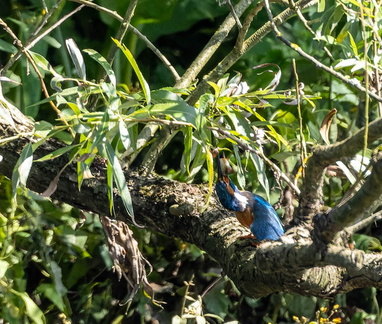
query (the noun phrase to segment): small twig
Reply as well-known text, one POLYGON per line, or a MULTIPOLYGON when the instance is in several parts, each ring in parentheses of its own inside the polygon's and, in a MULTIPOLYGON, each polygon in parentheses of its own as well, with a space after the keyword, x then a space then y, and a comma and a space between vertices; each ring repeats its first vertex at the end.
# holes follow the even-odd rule
POLYGON ((378 212, 377 212, 366 218, 346 228, 345 230, 349 235, 353 234, 364 228, 370 224, 374 222, 378 221, 382 219, 382 210, 378 212))
POLYGON ((42 33, 31 38, 28 41, 24 46, 23 49, 19 49, 19 50, 15 55, 14 54, 0 72, 0 75, 5 75, 6 73, 13 64, 20 58, 24 51, 26 51, 30 49, 34 46, 43 38, 47 35, 57 27, 61 25, 64 21, 68 19, 83 8, 84 8, 84 5, 81 5, 68 14, 63 17, 43 32, 42 33))
POLYGON ((296 98, 297 102, 297 107, 299 122, 299 132, 300 138, 301 154, 300 158, 302 170, 302 175, 304 178, 305 172, 307 154, 307 151, 305 137, 303 131, 303 121, 301 107, 301 90, 302 92, 301 86, 299 81, 299 77, 297 71, 296 63, 295 59, 292 60, 293 64, 293 69, 295 77, 296 98))
POLYGON ((49 11, 44 1, 43 0, 44 9, 46 12, 43 16, 42 20, 38 26, 36 28, 30 35, 30 38, 36 37, 37 35, 41 30, 47 23, 49 19, 53 14, 63 0, 58 0, 52 7, 49 11))
MULTIPOLYGON (((215 67, 198 85, 187 100, 190 105, 194 105, 203 93, 207 91, 210 86, 209 81, 215 82, 222 77, 233 64, 238 60, 254 46, 260 42, 272 29, 269 21, 260 28, 245 40, 240 48, 236 47, 219 62, 215 67)), ((284 23, 295 15, 295 11, 289 8, 280 13, 275 19, 276 24, 279 25, 284 23)), ((295 5, 304 9, 316 4, 319 0, 299 0, 295 5)))
POLYGON ((218 127, 207 127, 211 130, 217 131, 219 133, 236 142, 243 150, 251 152, 256 154, 266 162, 280 177, 283 181, 284 181, 295 191, 296 195, 300 195, 300 189, 291 181, 287 175, 283 173, 279 167, 270 160, 260 151, 255 149, 247 143, 239 138, 231 134, 230 132, 225 130, 218 127))
POLYGON ((235 48, 242 48, 245 38, 246 35, 253 20, 262 9, 264 6, 264 2, 260 1, 247 15, 244 20, 243 25, 243 26, 239 31, 239 32, 235 46, 235 48))
MULTIPOLYGON (((124 37, 128 29, 136 7, 138 2, 138 0, 133 0, 131 1, 130 1, 129 5, 120 27, 115 37, 115 39, 119 41, 118 42, 122 43, 124 37)), ((115 42, 113 42, 110 50, 107 57, 107 60, 111 66, 113 62, 118 48, 115 42)), ((106 76, 106 71, 105 74, 106 76)))
POLYGON ((230 9, 231 13, 234 18, 239 29, 243 28, 241 23, 238 16, 237 15, 235 9, 232 4, 230 0, 226 0, 220 4, 227 4, 230 9))
MULTIPOLYGON (((32 57, 28 51, 24 46, 20 40, 7 25, 1 18, 0 20, 0 24, 7 33, 14 39, 14 43, 19 47, 19 51, 24 54, 29 62, 32 66, 38 77, 39 78, 42 90, 46 98, 50 98, 50 95, 45 84, 44 79, 32 57)), ((61 121, 67 126, 69 127, 68 123, 62 115, 61 111, 58 108, 50 99, 49 103, 50 105, 56 113, 61 121)), ((70 128, 69 129, 74 137, 74 134, 70 128)))
POLYGON ((184 283, 186 287, 185 293, 184 294, 184 298, 182 299, 181 310, 180 317, 182 318, 184 315, 185 307, 187 298, 189 291, 190 286, 194 286, 193 280, 195 275, 193 273, 189 281, 187 282, 185 281, 184 283))
POLYGON ((378 101, 382 103, 382 98, 361 85, 356 79, 349 79, 345 76, 331 68, 322 63, 312 56, 303 51, 299 45, 290 42, 289 40, 282 36, 281 32, 278 29, 274 18, 270 9, 269 2, 268 0, 264 0, 267 12, 271 26, 277 38, 300 55, 312 63, 317 67, 329 73, 339 79, 343 82, 351 86, 368 95, 378 101))
MULTIPOLYGON (((295 6, 293 0, 290 0, 291 4, 295 9, 298 16, 301 21, 304 25, 307 30, 315 37, 318 38, 316 32, 309 26, 309 22, 306 20, 301 11, 300 8, 296 7, 295 6)), ((334 61, 334 58, 331 53, 329 49, 325 46, 322 47, 330 59, 334 61)))
MULTIPOLYGON (((158 48, 155 47, 153 43, 137 29, 130 24, 129 23, 128 29, 138 36, 143 42, 145 42, 147 47, 153 51, 156 56, 160 59, 171 73, 177 82, 180 78, 180 77, 176 70, 165 56, 160 52, 158 48)), ((104 12, 108 14, 120 22, 123 22, 124 20, 119 14, 114 11, 110 10, 106 8, 85 0, 69 0, 72 2, 80 3, 86 6, 98 10, 96 11, 104 12)))
MULTIPOLYGON (((190 85, 197 77, 200 72, 220 46, 226 38, 231 30, 235 25, 235 20, 231 13, 229 14, 224 21, 201 51, 181 78, 175 85, 175 87, 180 88, 186 87, 190 85)), ((247 8, 252 4, 253 0, 241 0, 234 8, 237 15, 240 17, 247 8)))

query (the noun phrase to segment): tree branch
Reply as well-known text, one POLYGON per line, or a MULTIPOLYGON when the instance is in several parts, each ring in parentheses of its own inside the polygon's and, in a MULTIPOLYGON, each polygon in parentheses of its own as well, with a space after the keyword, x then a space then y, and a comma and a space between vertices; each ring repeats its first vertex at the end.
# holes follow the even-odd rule
MULTIPOLYGON (((241 291, 248 296, 259 297, 278 291, 285 291, 313 296, 328 296, 360 287, 371 286, 382 288, 381 271, 382 254, 367 254, 361 251, 347 249, 342 246, 328 245, 311 238, 309 228, 297 227, 291 229, 277 242, 264 242, 255 248, 251 241, 238 239, 247 232, 228 211, 224 210, 213 197, 209 206, 205 206, 208 190, 206 186, 185 184, 153 176, 148 177, 132 172, 125 172, 126 179, 132 198, 137 222, 151 229, 172 237, 177 237, 185 241, 195 244, 215 258, 221 265, 224 271, 236 284, 241 291)), ((62 171, 68 160, 67 156, 60 157, 46 162, 34 163, 27 184, 30 189, 39 192, 43 192, 59 172, 63 172, 52 197, 73 206, 103 215, 109 215, 106 179, 106 161, 95 157, 91 170, 94 178, 84 180, 81 191, 77 191, 76 165, 70 165, 62 171)), ((10 178, 14 167, 24 146, 34 138, 24 136, 10 142, 4 142, 0 147, 0 155, 4 158, 0 165, 0 172, 10 178)), ((34 152, 34 158, 37 159, 61 147, 62 143, 50 138, 34 152)), ((125 222, 131 222, 117 193, 115 193, 115 217, 125 222)), ((16 136, 16 131, 0 115, 0 135, 6 137, 16 136)), ((24 130, 32 131, 32 125, 26 121, 24 130)))
MULTIPOLYGON (((273 29, 269 21, 260 28, 243 42, 242 45, 237 44, 231 52, 220 62, 216 66, 199 84, 195 90, 192 93, 188 100, 189 104, 193 105, 206 90, 209 86, 208 82, 215 82, 224 75, 230 67, 250 49, 258 43, 273 29)), ((274 21, 277 26, 282 24, 295 15, 295 10, 288 8, 275 17, 274 21)), ((301 0, 296 3, 296 6, 303 9, 316 3, 319 0, 301 0)))
MULTIPOLYGON (((163 62, 166 67, 174 77, 175 81, 181 79, 176 70, 173 66, 163 54, 154 45, 147 37, 143 35, 140 31, 130 24, 128 24, 127 28, 136 35, 145 43, 148 48, 152 50, 155 55, 163 62)), ((124 18, 114 11, 110 10, 106 8, 86 0, 70 0, 70 1, 82 4, 99 11, 104 12, 111 16, 120 22, 124 24, 124 18)), ((127 16, 129 13, 127 11, 127 16)))
POLYGON ((364 219, 371 215, 381 203, 382 195, 382 159, 379 159, 374 165, 371 173, 367 178, 366 182, 362 186, 355 194, 355 195, 346 202, 331 210, 325 217, 327 221, 325 227, 321 229, 321 234, 325 241, 328 242, 332 241, 335 235, 346 227, 355 223, 356 219, 364 219))
MULTIPOLYGON (((223 42, 237 22, 231 12, 221 25, 208 42, 200 53, 195 59, 187 70, 183 75, 179 81, 175 85, 175 87, 181 88, 189 86, 196 78, 199 73, 223 42)), ((247 8, 252 4, 253 0, 242 0, 235 6, 234 10, 239 18, 247 8)))
MULTIPOLYGON (((340 159, 352 157, 364 147, 365 128, 362 128, 346 139, 338 143, 325 146, 317 146, 307 163, 306 170, 306 176, 302 185, 299 203, 299 208, 296 214, 296 222, 311 222, 313 216, 318 213, 321 207, 322 195, 322 190, 324 175, 324 171, 326 167, 340 159)), ((369 124, 368 129, 368 136, 367 141, 368 145, 379 139, 382 139, 382 118, 378 118, 369 124)))

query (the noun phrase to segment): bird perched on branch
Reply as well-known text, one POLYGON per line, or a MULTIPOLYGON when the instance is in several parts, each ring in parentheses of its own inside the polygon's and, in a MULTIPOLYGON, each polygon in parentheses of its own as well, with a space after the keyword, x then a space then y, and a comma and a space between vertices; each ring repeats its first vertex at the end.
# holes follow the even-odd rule
POLYGON ((220 157, 216 149, 213 153, 216 161, 217 167, 218 178, 215 189, 218 197, 223 207, 234 212, 239 222, 244 226, 250 229, 255 238, 259 241, 270 240, 274 241, 279 239, 284 233, 283 227, 274 208, 263 198, 260 196, 247 191, 240 191, 232 181, 228 175, 233 172, 233 170, 228 161, 224 156, 220 157))

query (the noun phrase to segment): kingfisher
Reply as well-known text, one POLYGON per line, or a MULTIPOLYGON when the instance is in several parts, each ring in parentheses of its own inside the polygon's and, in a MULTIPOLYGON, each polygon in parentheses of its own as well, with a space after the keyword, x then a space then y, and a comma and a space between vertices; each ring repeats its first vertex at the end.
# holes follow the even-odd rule
MULTIPOLYGON (((229 177, 229 174, 234 172, 228 161, 224 156, 220 157, 218 152, 214 150, 213 154, 216 158, 218 178, 215 189, 218 197, 223 207, 234 212, 239 222, 244 226, 250 229, 254 237, 260 242, 266 240, 276 241, 285 233, 282 225, 275 210, 265 199, 258 195, 247 191, 243 191, 239 190, 229 177)), ((250 235, 244 237, 251 237, 250 235)))

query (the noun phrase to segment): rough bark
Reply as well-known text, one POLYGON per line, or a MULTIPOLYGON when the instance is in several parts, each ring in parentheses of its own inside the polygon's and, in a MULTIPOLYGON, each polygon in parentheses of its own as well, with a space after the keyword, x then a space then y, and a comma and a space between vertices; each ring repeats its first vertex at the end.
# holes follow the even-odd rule
MULTIPOLYGON (((358 250, 352 250, 341 245, 327 244, 319 239, 312 228, 302 226, 290 228, 279 242, 265 242, 256 247, 252 245, 250 240, 240 240, 239 237, 246 233, 233 216, 222 208, 213 197, 206 207, 207 188, 202 185, 192 185, 168 180, 155 176, 147 177, 134 172, 126 172, 125 176, 133 201, 136 221, 143 226, 172 237, 176 237, 196 245, 207 252, 220 263, 224 271, 236 284, 241 291, 248 296, 259 297, 278 291, 285 291, 312 296, 329 296, 339 293, 343 293, 359 287, 372 286, 382 289, 382 254, 367 254, 358 250)), ((109 215, 105 167, 105 161, 97 157, 92 167, 93 178, 85 180, 80 191, 78 191, 76 171, 75 165, 70 165, 62 173, 53 198, 79 208, 97 213, 102 216, 109 215)), ((0 138, 14 137, 12 141, 4 141, 0 147, 0 155, 4 158, 0 164, 0 173, 10 177, 23 146, 34 140, 30 133, 33 125, 20 117, 16 126, 18 131, 0 117, 0 138)), ((63 156, 52 161, 35 163, 32 168, 27 185, 30 189, 40 193, 46 189, 67 162, 67 157, 63 156)), ((34 152, 34 159, 39 158, 62 146, 60 142, 53 139, 47 141, 34 152)), ((115 196, 115 216, 119 219, 131 223, 116 191, 115 196)))

